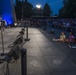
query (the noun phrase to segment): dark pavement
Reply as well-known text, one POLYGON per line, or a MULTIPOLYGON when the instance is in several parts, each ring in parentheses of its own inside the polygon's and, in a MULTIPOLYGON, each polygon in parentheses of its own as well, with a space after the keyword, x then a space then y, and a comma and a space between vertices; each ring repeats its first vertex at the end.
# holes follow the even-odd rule
MULTIPOLYGON (((76 49, 73 49, 69 48, 67 44, 65 43, 57 42, 53 42, 52 39, 53 38, 56 36, 54 34, 50 34, 46 31, 43 30, 39 28, 35 28, 31 27, 30 29, 29 27, 29 35, 30 41, 26 42, 23 47, 27 49, 27 75, 76 75, 76 49)), ((6 53, 8 51, 10 51, 7 47, 8 45, 14 41, 19 32, 21 28, 8 28, 10 29, 5 29, 4 35, 5 35, 4 39, 5 45, 5 49, 6 53)), ((10 65, 10 75, 21 75, 20 66, 21 68, 20 61, 21 61, 19 58, 18 62, 11 64, 10 65)), ((3 65, 5 64, 0 64, 0 75, 3 75, 3 65)), ((0 42, 0 50, 1 48, 1 40, 0 42)), ((23 36, 26 37, 26 36, 27 35, 23 36)), ((1 49, 0 52, 2 52, 1 49)), ((0 37, 1 39, 1 35, 0 37)), ((26 34, 26 31, 25 32, 26 34)))

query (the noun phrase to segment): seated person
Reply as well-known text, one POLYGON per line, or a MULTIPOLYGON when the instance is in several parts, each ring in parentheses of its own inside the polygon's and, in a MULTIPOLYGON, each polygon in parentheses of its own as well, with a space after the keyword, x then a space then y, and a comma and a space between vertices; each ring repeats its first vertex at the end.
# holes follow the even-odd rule
POLYGON ((72 32, 69 33, 69 38, 66 39, 66 42, 70 44, 73 43, 74 43, 74 36, 72 32))
POLYGON ((69 33, 69 37, 70 38, 66 39, 66 42, 70 45, 68 46, 73 46, 74 44, 74 40, 75 38, 72 32, 69 33))
POLYGON ((59 39, 53 39, 53 41, 65 42, 66 37, 64 33, 65 32, 62 32, 59 39))

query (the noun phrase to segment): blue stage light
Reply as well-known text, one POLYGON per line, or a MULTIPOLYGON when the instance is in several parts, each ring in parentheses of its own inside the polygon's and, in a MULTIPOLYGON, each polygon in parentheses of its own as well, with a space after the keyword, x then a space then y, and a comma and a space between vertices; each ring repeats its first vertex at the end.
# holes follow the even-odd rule
POLYGON ((0 0, 0 16, 3 18, 1 19, 6 21, 6 25, 10 25, 14 24, 13 12, 12 3, 11 5, 11 0, 6 0, 8 1, 4 0, 0 0))
POLYGON ((3 13, 2 20, 5 20, 6 21, 6 25, 10 25, 14 23, 14 22, 11 15, 10 14, 8 15, 6 14, 5 16, 3 13))

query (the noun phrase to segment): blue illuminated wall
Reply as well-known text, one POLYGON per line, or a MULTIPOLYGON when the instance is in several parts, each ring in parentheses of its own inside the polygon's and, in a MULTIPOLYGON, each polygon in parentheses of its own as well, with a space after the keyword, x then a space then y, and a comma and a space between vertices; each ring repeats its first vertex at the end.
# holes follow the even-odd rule
POLYGON ((12 8, 13 4, 11 1, 12 0, 0 0, 0 15, 2 18, 2 20, 6 20, 7 24, 7 25, 12 24, 14 23, 14 19, 13 10, 13 6, 12 8))

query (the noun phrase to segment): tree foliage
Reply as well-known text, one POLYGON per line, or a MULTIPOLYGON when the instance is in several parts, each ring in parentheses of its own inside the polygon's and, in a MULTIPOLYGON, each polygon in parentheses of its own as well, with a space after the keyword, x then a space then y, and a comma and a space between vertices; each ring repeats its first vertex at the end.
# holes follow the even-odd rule
POLYGON ((63 0, 63 2, 64 6, 60 9, 59 14, 60 17, 69 18, 75 18, 76 16, 76 9, 75 11, 76 7, 76 0, 63 0))
POLYGON ((47 2, 46 4, 45 4, 43 8, 42 10, 42 8, 38 9, 34 8, 32 4, 26 1, 22 1, 22 3, 20 0, 16 0, 15 9, 17 19, 19 19, 33 16, 43 16, 41 15, 46 16, 50 16, 52 12, 50 7, 47 2))
POLYGON ((32 3, 31 5, 29 2, 22 2, 18 0, 16 0, 15 10, 17 19, 21 19, 23 15, 23 19, 24 18, 32 16, 33 12, 32 8, 33 9, 32 3))
POLYGON ((36 6, 33 10, 33 16, 42 16, 43 9, 41 8, 43 7, 37 8, 36 6))
POLYGON ((44 6, 43 11, 43 16, 50 16, 51 14, 51 9, 49 5, 48 4, 47 2, 44 6))
POLYGON ((27 17, 31 17, 33 14, 33 5, 31 3, 27 2, 28 3, 24 3, 24 18, 27 17))
POLYGON ((22 2, 18 0, 16 0, 15 10, 17 19, 21 19, 22 13, 22 2))

